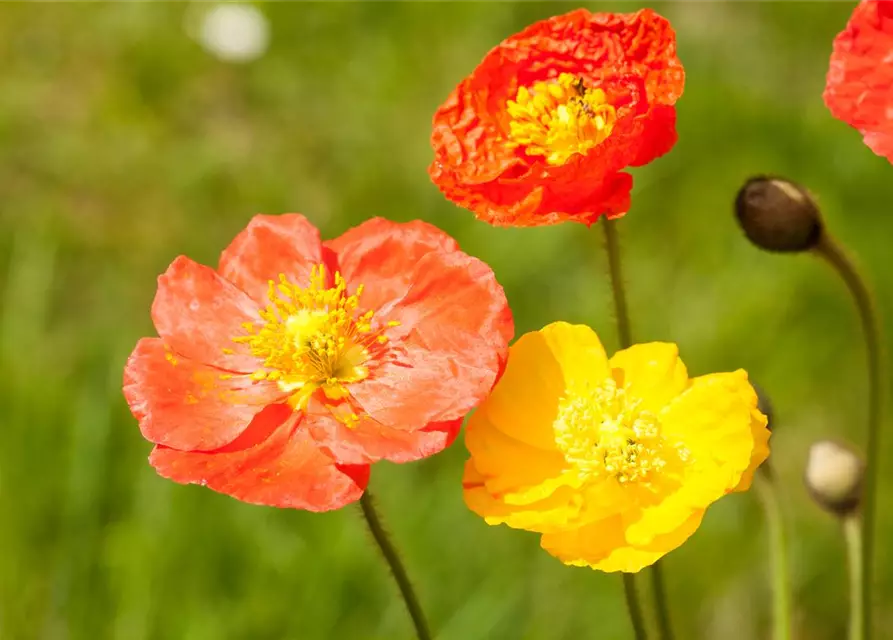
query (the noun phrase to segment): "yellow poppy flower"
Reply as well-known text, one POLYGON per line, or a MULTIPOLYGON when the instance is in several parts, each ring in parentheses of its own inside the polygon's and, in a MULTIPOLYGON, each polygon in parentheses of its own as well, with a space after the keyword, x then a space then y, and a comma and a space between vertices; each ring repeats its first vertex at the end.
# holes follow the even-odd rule
POLYGON ((712 374, 690 379, 673 343, 643 343, 618 352, 609 360, 596 334, 589 327, 558 322, 522 336, 511 348, 506 370, 491 394, 470 419, 465 438, 471 457, 466 466, 463 482, 466 504, 488 522, 542 533, 542 547, 567 564, 609 571, 638 572, 681 544, 698 528, 706 508, 725 494, 749 488, 755 469, 769 456, 767 420, 757 409, 757 396, 744 371, 712 374))

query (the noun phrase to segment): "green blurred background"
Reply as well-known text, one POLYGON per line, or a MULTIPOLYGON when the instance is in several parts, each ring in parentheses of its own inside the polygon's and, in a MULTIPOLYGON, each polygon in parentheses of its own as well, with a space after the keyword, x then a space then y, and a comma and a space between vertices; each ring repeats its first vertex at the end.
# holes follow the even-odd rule
MULTIPOLYGON (((251 506, 199 487, 177 485, 157 477, 146 461, 149 450, 121 396, 121 366, 138 337, 154 333, 148 314, 157 276, 180 253, 210 264, 254 213, 304 212, 329 238, 373 215, 430 221, 456 236, 464 250, 491 263, 514 308, 518 335, 558 319, 592 324, 612 350, 616 345, 599 228, 568 225, 537 229, 493 229, 444 200, 428 179, 430 118, 437 105, 493 44, 529 23, 580 5, 482 2, 471 4, 258 4, 269 23, 269 50, 254 62, 219 60, 190 36, 211 4, 0 5, 0 502, 0 636, 5 640, 56 639, 400 639, 412 637, 404 608, 355 507, 320 515, 251 506)), ((773 454, 794 539, 792 559, 799 639, 843 638, 847 613, 843 548, 836 523, 810 503, 800 480, 808 444, 822 435, 863 442, 866 392, 864 355, 856 315, 841 283, 817 259, 763 254, 742 239, 730 207, 738 186, 751 174, 772 171, 803 182, 819 196, 830 228, 851 248, 876 288, 889 333, 892 316, 893 167, 864 147, 858 134, 830 116, 820 99, 832 41, 854 6, 849 3, 688 3, 652 5, 675 23, 688 80, 678 108, 679 143, 669 155, 637 171, 632 210, 621 224, 635 337, 677 341, 692 374, 745 367, 770 393, 777 415, 773 454)), ((465 452, 460 442, 448 452, 417 464, 375 466, 371 486, 442 640, 631 638, 618 576, 564 566, 539 549, 537 535, 485 525, 461 502, 460 475, 465 452)), ((665 560, 678 638, 768 638, 769 606, 766 533, 755 494, 730 496, 713 507, 695 537, 665 560)), ((883 474, 879 576, 883 603, 893 596, 889 473, 883 474)), ((582 5, 592 10, 633 11, 642 5, 613 2, 582 5)), ((884 630, 893 637, 893 609, 879 613, 884 630)))

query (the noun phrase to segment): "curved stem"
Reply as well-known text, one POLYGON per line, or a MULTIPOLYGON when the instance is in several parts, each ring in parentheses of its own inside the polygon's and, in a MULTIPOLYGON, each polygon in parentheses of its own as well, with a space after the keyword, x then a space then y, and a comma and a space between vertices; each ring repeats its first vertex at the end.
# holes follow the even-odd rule
POLYGON ((844 281, 852 296, 859 314, 867 350, 868 386, 868 430, 866 442, 866 471, 863 510, 862 539, 862 557, 864 565, 861 575, 861 590, 864 637, 869 640, 873 634, 871 624, 875 528, 878 478, 880 473, 879 464, 883 374, 881 360, 881 336, 878 316, 873 300, 866 283, 851 260, 840 245, 825 232, 814 250, 830 263, 844 281))
MULTIPOLYGON (((602 223, 605 239, 609 273, 615 310, 619 343, 622 349, 632 346, 631 328, 622 271, 622 260, 619 239, 615 221, 604 219, 602 223)), ((660 637, 664 640, 672 640, 672 634, 667 603, 659 559, 651 568, 652 590, 659 628, 660 637)), ((632 574, 624 574, 624 586, 629 612, 637 638, 645 638, 645 633, 640 606, 632 574)))
POLYGON ((636 640, 646 640, 647 636, 641 608, 639 601, 635 583, 635 576, 631 573, 623 573, 623 582, 626 601, 636 640))
POLYGON ((862 546, 863 534, 858 515, 853 514, 843 518, 843 527, 847 553, 847 559, 849 571, 849 589, 850 599, 849 640, 863 640, 867 637, 866 633, 867 627, 863 625, 866 620, 866 613, 864 609, 866 602, 863 592, 863 569, 865 565, 862 546))
POLYGON ((431 636, 422 610, 407 573, 394 546, 389 539, 375 510, 370 492, 366 490, 360 500, 360 506, 369 529, 387 563, 398 586, 415 628, 416 635, 419 640, 431 640, 431 636))
POLYGON ((773 600, 773 640, 791 640, 792 605, 786 528, 775 483, 772 477, 761 471, 754 477, 754 486, 763 505, 769 536, 769 547, 772 578, 773 600))

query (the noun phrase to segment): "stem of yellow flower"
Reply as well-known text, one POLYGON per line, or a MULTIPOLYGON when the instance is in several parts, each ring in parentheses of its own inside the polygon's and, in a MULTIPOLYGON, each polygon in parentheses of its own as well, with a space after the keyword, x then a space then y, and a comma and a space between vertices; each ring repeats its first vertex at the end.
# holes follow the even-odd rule
MULTIPOLYGON (((601 225, 604 230, 605 243, 618 332, 618 337, 621 348, 629 348, 632 344, 631 329, 622 270, 622 263, 619 239, 615 221, 604 219, 601 225)), ((660 637, 664 640, 672 640, 673 636, 669 617, 669 611, 663 583, 660 561, 657 561, 650 570, 652 591, 660 637)), ((635 588, 633 575, 624 573, 624 587, 630 616, 638 639, 645 638, 645 631, 637 592, 635 588)))
POLYGON ((631 573, 623 573, 623 582, 626 601, 636 640, 646 640, 647 638, 644 621, 635 583, 635 576, 631 573))
POLYGON ((849 572, 850 611, 848 640, 865 640, 867 636, 864 624, 867 618, 865 610, 866 602, 862 591, 864 574, 865 560, 863 556, 863 532, 858 514, 854 513, 845 517, 842 522, 847 552, 847 557, 849 572))
POLYGON ((754 487, 763 505, 769 536, 769 545, 773 591, 773 640, 791 640, 791 612, 792 608, 786 528, 775 481, 769 473, 760 469, 754 479, 754 487))
POLYGON ((368 527, 392 573, 400 591, 414 626, 418 640, 431 640, 431 635, 424 615, 407 573, 394 546, 391 542, 381 523, 380 519, 375 509, 370 491, 366 490, 360 500, 360 505, 368 527))
POLYGON ((866 474, 864 495, 862 533, 862 552, 860 556, 864 566, 861 572, 862 624, 865 640, 871 640, 873 627, 871 623, 874 558, 874 546, 878 479, 880 472, 879 463, 883 376, 881 353, 881 334, 877 311, 867 285, 852 261, 841 246, 825 231, 814 250, 834 268, 844 281, 852 296, 859 314, 867 350, 868 386, 868 428, 866 444, 866 474))

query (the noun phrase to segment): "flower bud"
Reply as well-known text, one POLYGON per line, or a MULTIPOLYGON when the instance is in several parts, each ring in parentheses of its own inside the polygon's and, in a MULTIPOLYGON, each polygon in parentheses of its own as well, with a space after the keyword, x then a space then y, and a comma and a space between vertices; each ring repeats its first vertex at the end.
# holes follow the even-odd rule
POLYGON ((805 475, 806 485, 811 495, 820 506, 837 515, 842 516, 852 513, 858 506, 860 501, 864 471, 864 464, 860 456, 848 447, 830 440, 815 442, 810 448, 805 475))
POLYGON ((776 252, 796 252, 808 250, 817 245, 822 233, 822 223, 819 210, 813 198, 803 187, 785 179, 766 176, 759 176, 749 179, 739 191, 735 201, 735 212, 740 225, 751 242, 763 249, 776 252))

